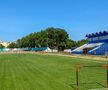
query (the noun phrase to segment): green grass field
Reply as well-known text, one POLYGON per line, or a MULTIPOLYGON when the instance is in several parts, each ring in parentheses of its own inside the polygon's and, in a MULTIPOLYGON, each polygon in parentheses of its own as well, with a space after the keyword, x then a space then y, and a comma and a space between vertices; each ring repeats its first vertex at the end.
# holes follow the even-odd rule
MULTIPOLYGON (((5 55, 0 55, 0 90, 75 90, 76 79, 75 76, 76 76, 75 71, 76 65, 80 64, 81 65, 103 65, 108 63, 106 62, 92 60, 88 60, 75 58, 59 56, 44 55, 32 54, 3 54, 5 55)), ((103 88, 106 80, 104 73, 105 75, 105 73, 103 69, 86 69, 85 71, 81 72, 82 76, 85 76, 82 78, 82 81, 86 81, 86 82, 90 81, 92 82, 96 82, 95 78, 98 78, 100 82, 96 84, 97 83, 89 83, 89 85, 85 85, 88 83, 80 83, 83 84, 82 86, 86 86, 86 88, 85 87, 81 87, 81 89, 80 90, 88 90, 92 88, 103 88), (94 75, 93 79, 87 79, 87 75, 89 77, 91 77, 89 72, 92 72, 90 71, 94 71, 94 75), (103 76, 97 74, 101 74, 102 71, 103 76), (86 79, 85 77, 86 75, 86 79)))

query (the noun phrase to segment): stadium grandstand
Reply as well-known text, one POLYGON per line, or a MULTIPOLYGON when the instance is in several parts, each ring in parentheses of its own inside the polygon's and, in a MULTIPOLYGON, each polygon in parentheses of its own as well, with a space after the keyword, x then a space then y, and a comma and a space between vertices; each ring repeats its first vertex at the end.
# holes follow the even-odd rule
POLYGON ((108 31, 104 31, 102 32, 98 32, 86 35, 87 40, 88 38, 88 43, 83 45, 84 46, 81 46, 73 50, 72 49, 72 53, 77 54, 83 54, 98 55, 106 55, 104 54, 108 52, 108 31))

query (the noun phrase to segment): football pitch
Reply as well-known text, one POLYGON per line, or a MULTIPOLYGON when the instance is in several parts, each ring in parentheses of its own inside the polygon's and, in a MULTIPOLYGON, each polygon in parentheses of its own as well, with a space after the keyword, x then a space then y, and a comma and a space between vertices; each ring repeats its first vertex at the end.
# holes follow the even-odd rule
MULTIPOLYGON (((62 56, 50 55, 32 54, 1 54, 0 57, 0 90, 76 90, 76 66, 79 65, 104 65, 108 64, 107 61, 97 61, 90 59, 86 60, 86 59, 75 58, 62 56)), ((80 73, 83 75, 79 78, 81 78, 81 86, 84 86, 79 90, 89 90, 95 88, 104 88, 104 86, 106 83, 106 74, 103 69, 99 69, 98 68, 94 69, 88 69, 84 70, 80 73), (90 79, 89 80, 91 70, 92 71, 95 72, 91 74, 95 75, 90 79), (91 81, 92 83, 88 82, 91 81), (99 83, 98 81, 99 79, 99 83), (89 85, 86 85, 87 84, 89 85)))

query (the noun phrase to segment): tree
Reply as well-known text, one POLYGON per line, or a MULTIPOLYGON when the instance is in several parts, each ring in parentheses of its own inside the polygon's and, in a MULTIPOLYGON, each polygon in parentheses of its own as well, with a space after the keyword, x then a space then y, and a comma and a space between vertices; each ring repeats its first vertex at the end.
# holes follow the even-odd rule
POLYGON ((23 47, 27 47, 31 48, 38 47, 44 47, 57 48, 59 50, 64 50, 66 47, 67 41, 69 38, 69 37, 66 31, 64 29, 49 27, 51 28, 44 29, 46 30, 42 30, 39 32, 35 32, 30 34, 26 36, 21 38, 22 39, 18 39, 16 43, 17 43, 18 47, 22 48, 23 47))
POLYGON ((17 40, 16 43, 12 43, 8 46, 14 48, 18 47, 21 48, 28 48, 43 47, 50 47, 52 49, 59 49, 57 50, 61 51, 65 49, 69 49, 75 47, 73 48, 78 47, 88 42, 86 39, 85 39, 78 41, 77 42, 70 39, 68 33, 67 34, 66 30, 59 28, 49 27, 49 28, 42 30, 39 32, 35 32, 28 35, 24 37, 21 37, 23 38, 17 40))
POLYGON ((87 43, 89 41, 86 39, 82 39, 84 40, 77 41, 76 44, 77 47, 81 46, 87 43))
POLYGON ((48 28, 45 30, 46 32, 47 37, 46 38, 48 39, 48 43, 47 41, 49 47, 52 48, 56 48, 61 51, 62 49, 63 51, 66 47, 66 42, 68 39, 69 38, 67 33, 64 29, 56 28, 50 27, 52 28, 48 28))
POLYGON ((5 48, 5 46, 1 44, 0 43, 0 48, 5 48))
POLYGON ((18 45, 17 44, 12 42, 12 43, 9 44, 7 48, 18 48, 18 45))
POLYGON ((66 48, 69 49, 76 47, 76 42, 70 39, 68 39, 66 43, 66 48))

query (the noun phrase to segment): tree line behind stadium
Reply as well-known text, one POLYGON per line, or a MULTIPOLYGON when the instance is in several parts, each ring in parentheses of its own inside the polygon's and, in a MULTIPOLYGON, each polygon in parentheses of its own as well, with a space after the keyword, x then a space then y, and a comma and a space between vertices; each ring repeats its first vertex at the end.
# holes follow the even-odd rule
MULTIPOLYGON (((34 32, 29 34, 29 35, 22 37, 16 41, 11 43, 6 47, 9 48, 34 48, 38 47, 36 48, 43 47, 48 47, 52 49, 58 49, 59 51, 63 51, 65 49, 73 49, 82 45, 88 42, 88 41, 89 40, 85 39, 79 41, 75 41, 69 38, 69 34, 67 33, 65 29, 50 27, 48 28, 44 29, 46 30, 42 30, 39 32, 34 32)), ((0 47, 3 48, 4 48, 4 46, 0 44, 0 47)))

